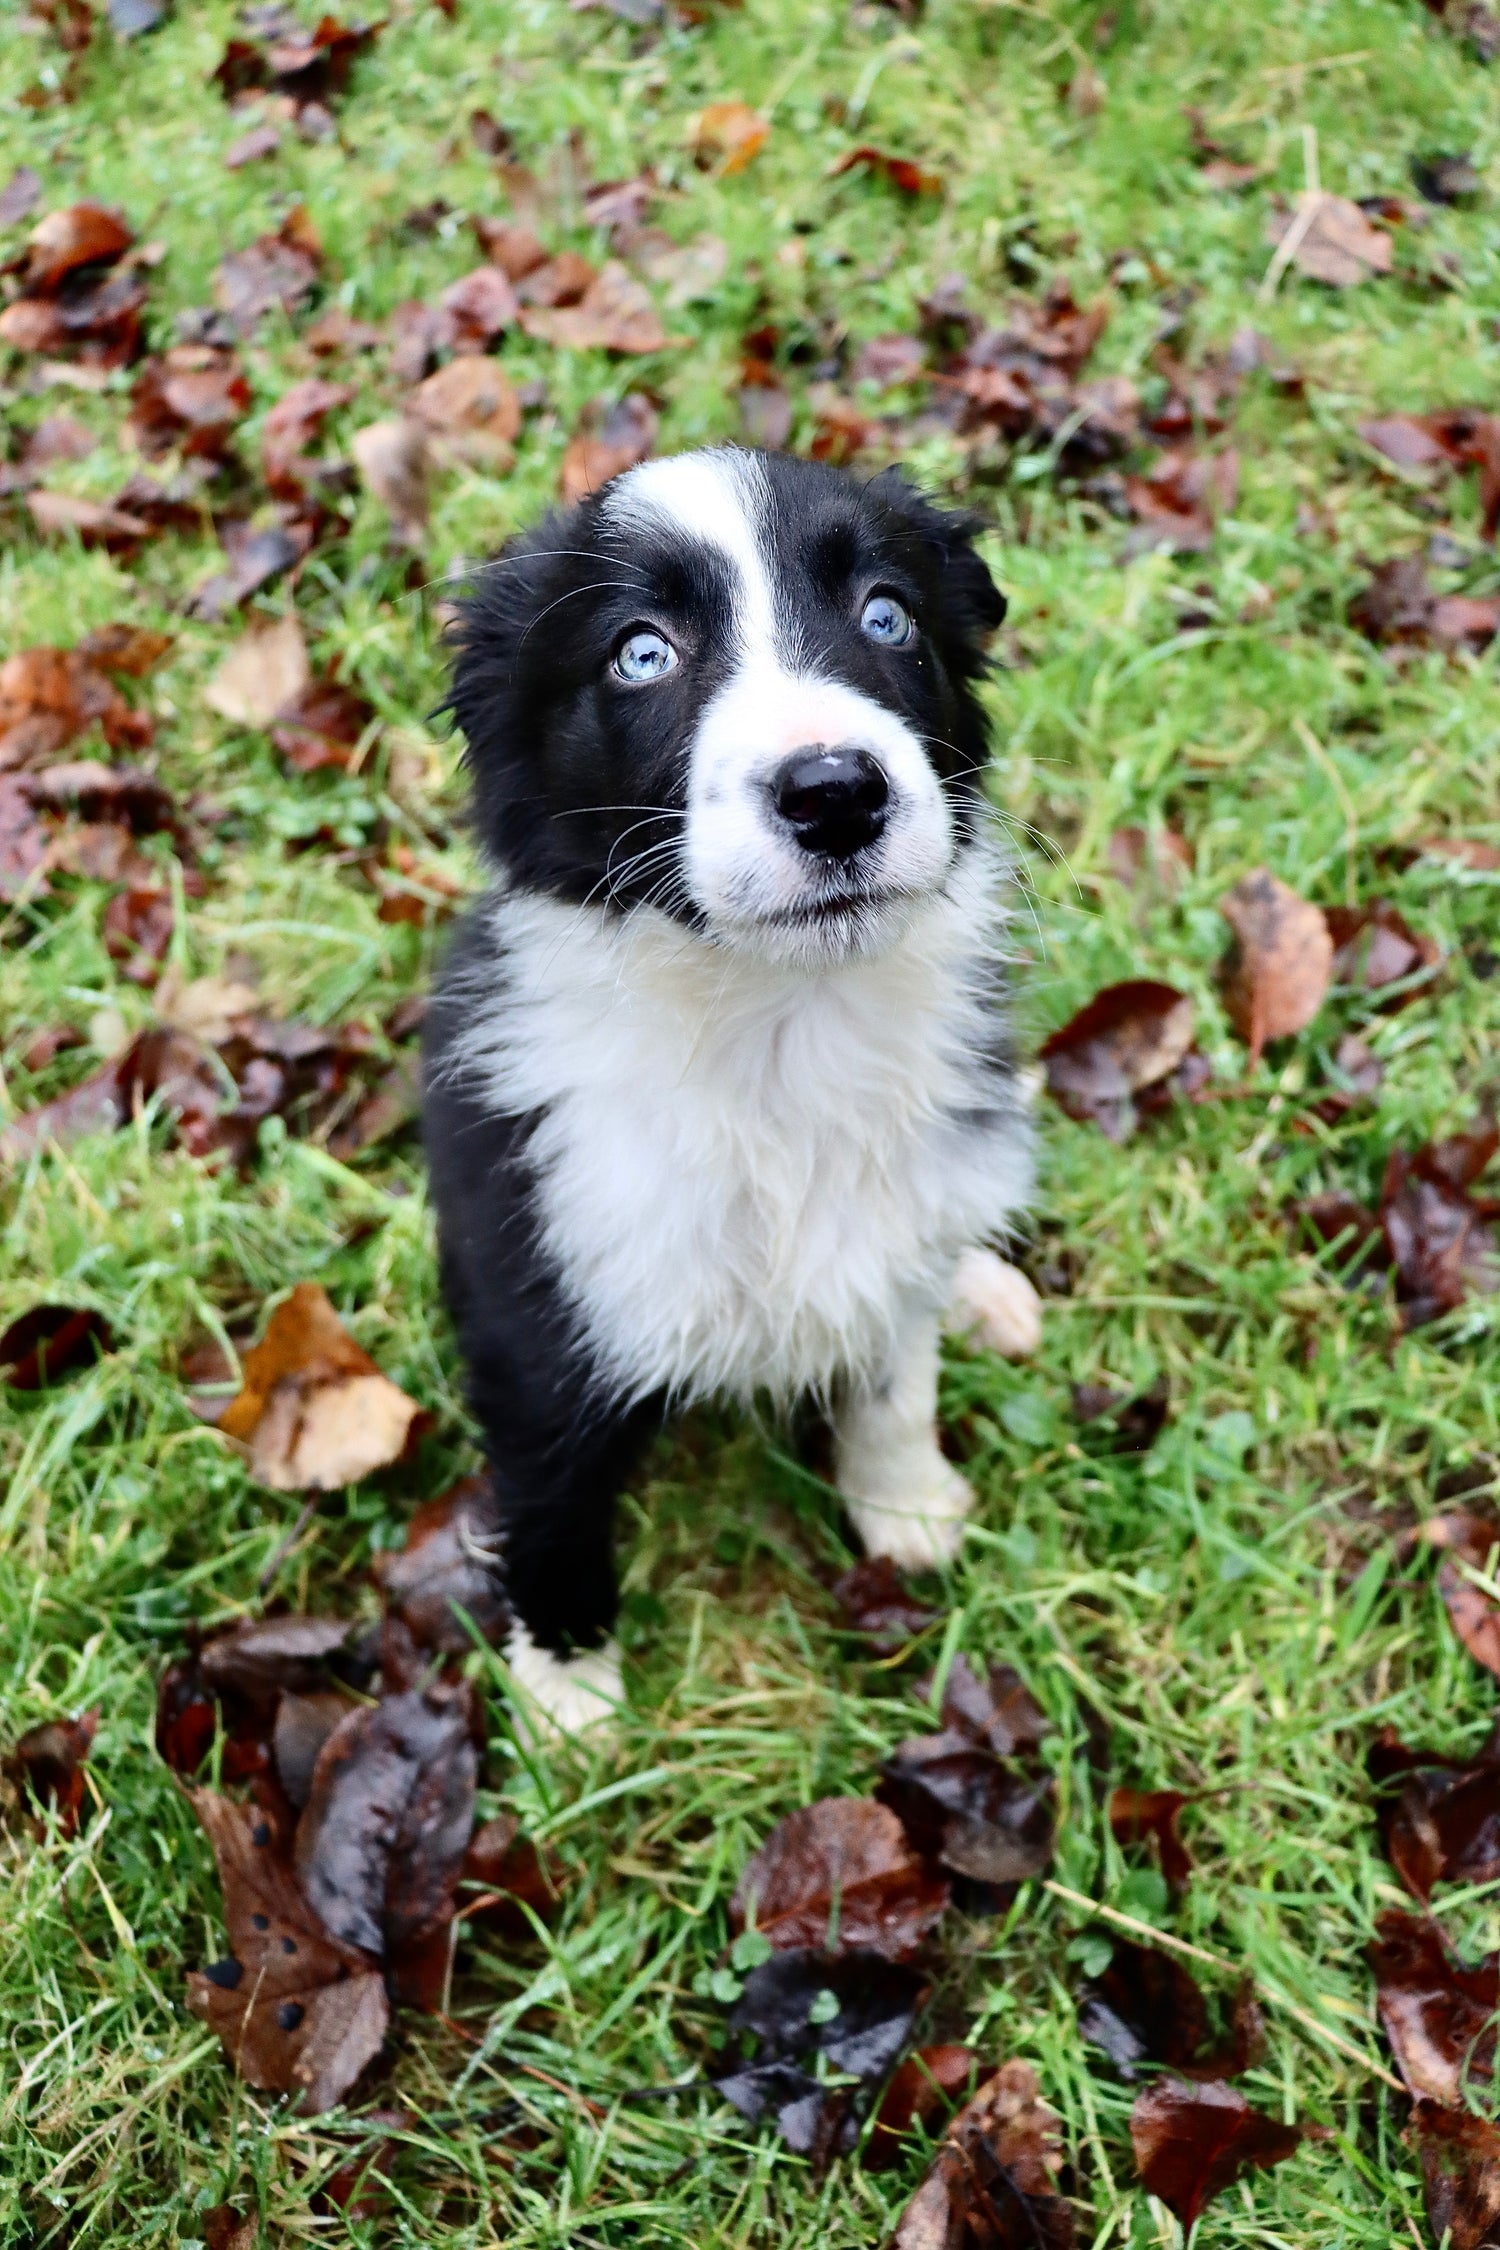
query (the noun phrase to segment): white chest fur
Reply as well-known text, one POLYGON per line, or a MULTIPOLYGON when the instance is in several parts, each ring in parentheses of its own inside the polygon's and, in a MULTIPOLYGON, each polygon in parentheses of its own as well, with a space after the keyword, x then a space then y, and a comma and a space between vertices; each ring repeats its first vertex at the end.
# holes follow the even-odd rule
POLYGON ((875 1381, 883 1374, 901 1306, 915 1297, 943 1305, 958 1250, 1002 1226, 1030 1184, 1025 1112, 982 1058, 995 1029, 983 985, 1002 933, 994 870, 976 853, 945 895, 922 904, 902 941, 877 957, 816 971, 790 971, 711 946, 649 910, 618 920, 535 896, 502 896, 493 913, 503 961, 498 988, 479 995, 461 1066, 476 1073, 493 1108, 539 1115, 532 1139, 545 1241, 601 1367, 631 1396, 824 1392, 841 1376, 875 1381))

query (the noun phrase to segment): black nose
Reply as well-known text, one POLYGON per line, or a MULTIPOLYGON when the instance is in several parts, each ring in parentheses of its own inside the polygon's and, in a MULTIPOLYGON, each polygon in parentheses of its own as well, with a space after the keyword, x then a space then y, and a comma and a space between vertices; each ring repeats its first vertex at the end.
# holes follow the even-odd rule
POLYGON ((884 829, 889 792, 888 777, 874 756, 864 749, 849 747, 816 748, 798 751, 783 762, 771 779, 776 810, 792 829, 797 844, 810 853, 845 859, 874 842, 884 829))

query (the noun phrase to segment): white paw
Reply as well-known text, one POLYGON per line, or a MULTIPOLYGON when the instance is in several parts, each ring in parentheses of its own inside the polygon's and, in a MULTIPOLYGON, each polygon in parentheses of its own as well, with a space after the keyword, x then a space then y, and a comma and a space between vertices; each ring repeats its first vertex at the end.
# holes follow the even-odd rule
POLYGON ((583 1736, 612 1724, 625 1704, 619 1650, 615 1642, 565 1661, 534 1643, 522 1625, 515 1625, 506 1653, 513 1681, 521 1693, 517 1716, 521 1729, 537 1741, 583 1736))
POLYGON ((947 1332, 1008 1358, 1025 1358, 1037 1352, 1041 1339, 1041 1303, 1035 1288, 1023 1273, 991 1251, 972 1246, 962 1252, 957 1264, 951 1301, 944 1323, 947 1332))
POLYGON ((940 1456, 918 1490, 904 1490, 897 1496, 874 1498, 845 1493, 848 1512, 858 1535, 869 1554, 886 1556, 903 1568, 918 1570, 938 1568, 954 1560, 962 1543, 964 1524, 973 1506, 974 1494, 966 1479, 940 1456))

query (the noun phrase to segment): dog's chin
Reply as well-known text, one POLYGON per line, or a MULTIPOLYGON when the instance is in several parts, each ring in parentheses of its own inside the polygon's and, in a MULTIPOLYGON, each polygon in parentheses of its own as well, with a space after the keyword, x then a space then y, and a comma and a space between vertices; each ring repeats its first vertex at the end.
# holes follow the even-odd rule
POLYGON ((879 955, 896 945, 909 929, 921 903, 941 886, 925 889, 876 888, 820 894, 756 915, 705 914, 705 931, 716 944, 773 965, 804 969, 826 968, 879 955))

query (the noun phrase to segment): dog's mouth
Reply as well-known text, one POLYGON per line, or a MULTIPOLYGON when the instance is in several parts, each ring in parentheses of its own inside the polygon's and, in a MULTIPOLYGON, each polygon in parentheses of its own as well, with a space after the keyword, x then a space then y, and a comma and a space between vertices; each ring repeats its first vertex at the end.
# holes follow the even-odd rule
POLYGON ((787 929, 829 926, 866 920, 883 910, 912 903, 920 894, 906 887, 883 886, 854 888, 816 895, 756 916, 757 926, 787 929))

